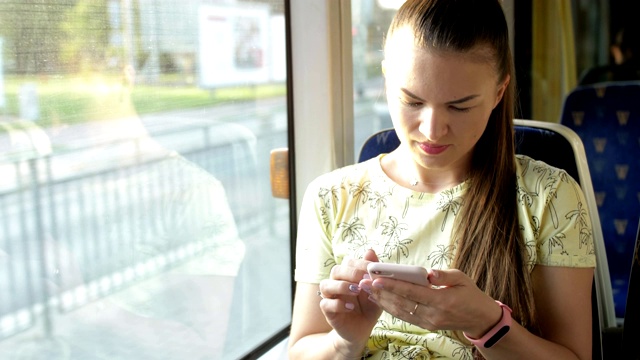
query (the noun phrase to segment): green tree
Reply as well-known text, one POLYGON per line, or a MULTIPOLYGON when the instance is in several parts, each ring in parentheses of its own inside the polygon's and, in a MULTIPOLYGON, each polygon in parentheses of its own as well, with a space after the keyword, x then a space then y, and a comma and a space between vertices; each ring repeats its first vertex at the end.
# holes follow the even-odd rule
POLYGON ((58 71, 60 64, 61 45, 64 40, 59 28, 66 18, 66 13, 74 4, 75 0, 21 0, 23 1, 0 2, 0 35, 5 41, 5 55, 8 71, 20 74, 44 74, 58 71))
POLYGON ((90 70, 96 67, 100 68, 106 64, 110 56, 122 56, 112 49, 110 43, 111 27, 107 0, 77 0, 74 5, 68 8, 64 14, 65 21, 60 24, 60 30, 64 37, 64 42, 60 45, 61 58, 69 70, 90 70))

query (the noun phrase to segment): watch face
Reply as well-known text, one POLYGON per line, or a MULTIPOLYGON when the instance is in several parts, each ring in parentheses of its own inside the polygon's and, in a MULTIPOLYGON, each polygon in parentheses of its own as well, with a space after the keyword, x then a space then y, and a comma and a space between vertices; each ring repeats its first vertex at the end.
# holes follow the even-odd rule
POLYGON ((510 326, 506 325, 505 325, 496 332, 491 338, 487 340, 483 346, 486 348, 490 348, 491 347, 496 343, 510 330, 510 326))

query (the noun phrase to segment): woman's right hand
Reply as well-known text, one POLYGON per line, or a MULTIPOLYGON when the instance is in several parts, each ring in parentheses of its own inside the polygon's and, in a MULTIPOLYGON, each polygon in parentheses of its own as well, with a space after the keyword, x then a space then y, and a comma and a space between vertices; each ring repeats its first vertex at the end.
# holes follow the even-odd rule
POLYGON ((360 358, 366 346, 372 330, 382 312, 381 308, 369 299, 369 294, 358 287, 359 283, 367 273, 367 263, 379 261, 373 249, 365 252, 364 259, 346 259, 339 265, 334 266, 328 279, 318 284, 297 282, 289 341, 289 355, 291 359, 351 359, 360 358), (321 295, 322 299, 317 296, 316 291, 321 295))
POLYGON ((377 262, 378 258, 373 250, 368 250, 365 254, 363 259, 346 259, 339 265, 334 266, 331 272, 330 279, 323 280, 319 286, 321 296, 320 307, 327 321, 338 336, 334 338, 334 345, 337 351, 344 353, 341 348, 348 352, 354 347, 362 349, 366 344, 371 332, 383 310, 369 299, 369 294, 359 288, 359 283, 367 272, 366 268, 369 262, 377 262))

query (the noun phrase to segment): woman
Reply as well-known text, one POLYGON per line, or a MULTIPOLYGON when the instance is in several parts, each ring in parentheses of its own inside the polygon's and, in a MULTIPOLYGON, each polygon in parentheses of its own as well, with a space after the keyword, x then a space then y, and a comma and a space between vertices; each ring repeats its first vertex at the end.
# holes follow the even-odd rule
POLYGON ((297 286, 289 349, 291 359, 425 359, 436 358, 469 359, 476 355, 489 359, 591 359, 591 316, 590 295, 595 263, 590 225, 579 186, 563 171, 515 153, 513 135, 514 80, 505 18, 498 0, 409 0, 400 8, 390 26, 384 48, 383 68, 390 114, 402 145, 392 153, 318 177, 306 190, 299 221, 296 276, 297 286), (365 266, 373 261, 414 264, 429 268, 429 288, 391 279, 369 279, 365 266))

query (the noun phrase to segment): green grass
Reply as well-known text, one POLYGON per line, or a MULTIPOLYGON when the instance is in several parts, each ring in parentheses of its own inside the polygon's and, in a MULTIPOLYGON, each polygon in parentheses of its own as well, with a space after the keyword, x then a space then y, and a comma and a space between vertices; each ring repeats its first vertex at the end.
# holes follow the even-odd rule
MULTIPOLYGON (((10 76, 5 78, 5 95, 7 107, 4 111, 7 115, 19 117, 19 108, 18 95, 22 86, 28 83, 36 84, 39 110, 38 122, 42 127, 57 124, 73 124, 176 110, 211 106, 229 102, 238 102, 286 95, 286 84, 271 84, 231 87, 212 90, 199 88, 194 85, 136 85, 132 90, 124 85, 121 77, 96 75, 92 76, 68 75, 70 76, 40 77, 26 77, 10 76)), ((172 77, 168 76, 162 79, 167 82, 172 77)))

